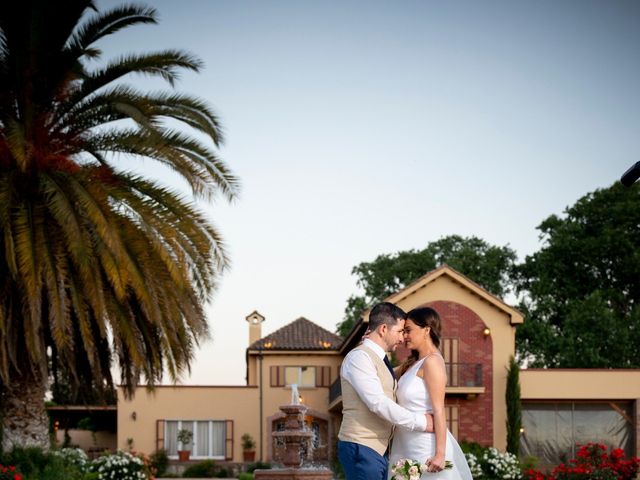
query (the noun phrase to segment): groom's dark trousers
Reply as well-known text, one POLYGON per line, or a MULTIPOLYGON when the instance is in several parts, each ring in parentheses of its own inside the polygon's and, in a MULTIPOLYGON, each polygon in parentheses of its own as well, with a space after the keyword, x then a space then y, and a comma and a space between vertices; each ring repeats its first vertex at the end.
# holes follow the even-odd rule
POLYGON ((339 440, 337 444, 337 451, 339 460, 343 468, 345 474, 346 480, 387 480, 388 460, 386 456, 382 456, 372 449, 361 444, 339 440))

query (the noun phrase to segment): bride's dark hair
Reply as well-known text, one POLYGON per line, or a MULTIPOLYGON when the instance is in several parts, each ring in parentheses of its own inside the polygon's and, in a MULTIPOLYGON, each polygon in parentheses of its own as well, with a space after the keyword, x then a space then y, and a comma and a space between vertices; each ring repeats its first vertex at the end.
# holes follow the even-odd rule
MULTIPOLYGON (((441 339, 441 320, 437 311, 430 307, 418 307, 407 313, 407 320, 410 320, 418 326, 422 328, 430 327, 429 335, 434 345, 438 348, 440 347, 441 339)), ((418 359, 418 350, 411 350, 411 353, 407 359, 401 365, 399 371, 399 376, 405 373, 418 359)))

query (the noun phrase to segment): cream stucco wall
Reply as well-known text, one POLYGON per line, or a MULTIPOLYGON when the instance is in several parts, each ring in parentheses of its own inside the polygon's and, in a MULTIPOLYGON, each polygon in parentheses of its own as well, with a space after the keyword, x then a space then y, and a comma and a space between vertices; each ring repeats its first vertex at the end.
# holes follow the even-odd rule
POLYGON ((408 289, 409 293, 402 291, 386 300, 395 303, 404 310, 408 311, 422 304, 435 301, 449 301, 461 304, 475 312, 490 329, 493 345, 493 445, 502 450, 506 449, 506 403, 505 399, 506 383, 506 369, 510 358, 515 352, 515 326, 511 325, 511 317, 503 310, 472 291, 447 275, 441 275, 421 288, 416 290, 408 289))
MULTIPOLYGON (((284 352, 270 351, 261 355, 249 355, 250 386, 245 387, 219 386, 158 386, 152 394, 139 387, 133 400, 126 400, 119 388, 118 409, 118 448, 126 448, 127 438, 133 438, 136 450, 150 453, 156 450, 156 420, 234 420, 234 446, 233 461, 242 461, 240 438, 244 433, 249 433, 256 441, 256 459, 268 460, 270 456, 267 419, 279 413, 279 406, 291 402, 291 387, 270 387, 270 371, 272 366, 329 366, 331 370, 331 382, 336 379, 342 358, 336 351, 328 351, 315 354, 311 352, 284 352), (262 370, 262 388, 260 388, 260 365, 262 370), (136 411, 135 420, 131 416, 136 411)), ((322 413, 328 413, 328 387, 298 387, 305 405, 311 410, 322 413)))
POLYGON ((144 387, 138 388, 133 399, 125 400, 122 389, 118 389, 118 404, 117 447, 126 450, 128 438, 133 438, 136 451, 151 453, 156 450, 156 420, 233 420, 233 461, 242 461, 242 452, 240 438, 244 432, 251 434, 255 439, 259 438, 258 406, 258 387, 211 386, 161 386, 149 393, 144 387), (132 415, 135 411, 135 421, 132 415))
POLYGON ((520 371, 521 397, 522 401, 531 400, 633 400, 640 399, 640 369, 620 370, 588 369, 525 369, 520 371))

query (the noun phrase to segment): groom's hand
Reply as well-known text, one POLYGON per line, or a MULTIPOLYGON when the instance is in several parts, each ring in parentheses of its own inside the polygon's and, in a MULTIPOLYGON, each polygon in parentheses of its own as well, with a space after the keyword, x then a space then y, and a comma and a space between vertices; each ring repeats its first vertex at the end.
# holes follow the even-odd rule
POLYGON ((425 432, 432 433, 434 432, 434 422, 433 415, 429 413, 425 413, 426 421, 426 427, 425 432))

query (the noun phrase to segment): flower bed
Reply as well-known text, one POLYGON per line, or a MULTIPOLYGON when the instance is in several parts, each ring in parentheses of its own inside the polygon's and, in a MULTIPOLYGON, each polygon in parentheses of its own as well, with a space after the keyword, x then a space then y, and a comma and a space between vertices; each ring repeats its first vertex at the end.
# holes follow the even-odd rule
POLYGON ((23 478, 16 470, 15 466, 4 466, 0 463, 0 480, 23 480, 23 478))
POLYGON ((58 450, 46 451, 33 447, 28 448, 15 448, 10 452, 0 455, 0 480, 154 480, 153 469, 145 455, 119 451, 114 454, 105 455, 90 461, 83 450, 76 448, 66 448, 58 450))
POLYGON ((588 443, 580 447, 575 458, 566 463, 560 464, 549 474, 532 469, 525 471, 525 480, 635 480, 640 466, 640 459, 634 457, 627 459, 623 450, 618 448, 608 452, 608 448, 604 444, 588 443))

